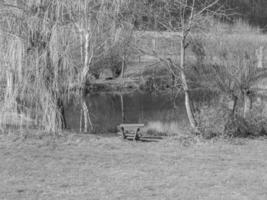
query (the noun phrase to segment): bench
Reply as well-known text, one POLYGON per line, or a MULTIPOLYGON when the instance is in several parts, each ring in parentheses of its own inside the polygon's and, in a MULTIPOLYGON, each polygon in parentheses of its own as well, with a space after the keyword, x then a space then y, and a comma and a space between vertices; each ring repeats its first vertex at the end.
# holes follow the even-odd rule
POLYGON ((150 142, 156 141, 160 139, 164 139, 160 136, 154 136, 148 135, 141 133, 141 130, 144 126, 144 124, 120 124, 119 127, 121 131, 121 133, 123 137, 123 139, 133 140, 137 141, 150 142))
POLYGON ((140 130, 144 127, 144 124, 120 124, 119 127, 120 127, 123 138, 123 139, 132 138, 137 141, 138 140, 140 140, 141 134, 140 130))

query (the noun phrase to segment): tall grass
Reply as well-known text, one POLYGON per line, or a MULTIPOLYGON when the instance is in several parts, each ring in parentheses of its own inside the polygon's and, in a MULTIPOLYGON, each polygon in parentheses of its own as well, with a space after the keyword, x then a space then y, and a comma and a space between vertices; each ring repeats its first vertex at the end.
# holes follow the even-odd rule
POLYGON ((152 121, 148 123, 143 130, 145 132, 148 134, 156 135, 175 136, 182 136, 188 134, 190 131, 187 130, 187 122, 179 122, 179 123, 174 121, 170 122, 154 121, 152 121))

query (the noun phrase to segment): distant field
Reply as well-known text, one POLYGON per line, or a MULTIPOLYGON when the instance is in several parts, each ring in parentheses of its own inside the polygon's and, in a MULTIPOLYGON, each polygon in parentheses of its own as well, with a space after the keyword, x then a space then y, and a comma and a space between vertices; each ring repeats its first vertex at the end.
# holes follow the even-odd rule
POLYGON ((169 138, 157 143, 144 143, 123 141, 117 137, 106 137, 87 135, 71 135, 66 138, 54 140, 48 137, 40 139, 27 139, 23 140, 11 135, 0 136, 0 199, 7 200, 37 200, 55 200, 60 199, 69 200, 73 199, 86 200, 115 200, 119 199, 126 200, 138 200, 143 199, 150 200, 190 200, 194 199, 207 200, 267 200, 267 176, 266 172, 267 164, 267 140, 257 140, 237 139, 232 141, 202 142, 190 143, 182 145, 178 138, 169 138))
MULTIPOLYGON (((199 38, 196 40, 202 40, 202 42, 205 47, 206 53, 208 54, 212 51, 216 44, 216 43, 220 43, 217 48, 224 45, 228 45, 228 51, 230 52, 239 48, 241 52, 242 51, 253 51, 254 54, 256 49, 263 45, 264 49, 264 55, 267 55, 267 35, 263 34, 249 33, 224 33, 222 34, 214 32, 215 33, 199 34, 193 34, 191 38, 199 38)), ((142 31, 134 33, 134 43, 137 48, 141 49, 150 54, 155 50, 161 57, 169 57, 178 59, 180 50, 179 37, 179 33, 171 32, 159 32, 142 31)), ((141 61, 149 61, 153 60, 153 56, 143 55, 140 52, 141 61)), ((187 50, 187 56, 194 57, 190 47, 187 50)), ((266 64, 267 62, 267 56, 264 56, 266 64)))

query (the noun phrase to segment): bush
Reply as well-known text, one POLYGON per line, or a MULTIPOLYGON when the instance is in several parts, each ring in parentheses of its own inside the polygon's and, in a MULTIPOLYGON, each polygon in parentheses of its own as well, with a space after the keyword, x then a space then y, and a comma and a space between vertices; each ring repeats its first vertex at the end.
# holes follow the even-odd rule
POLYGON ((210 139, 214 137, 231 137, 229 138, 240 137, 242 138, 247 137, 254 137, 267 136, 267 109, 263 103, 261 104, 254 103, 254 106, 251 111, 248 117, 244 118, 239 114, 242 110, 241 107, 235 115, 227 108, 222 105, 217 107, 211 106, 205 106, 201 107, 196 115, 197 123, 198 121, 198 126, 201 136, 206 139, 210 139))
POLYGON ((267 136, 267 111, 265 106, 263 102, 261 103, 255 102, 254 105, 246 119, 247 120, 251 127, 251 134, 254 136, 267 136))
POLYGON ((251 127, 249 123, 242 117, 238 115, 230 115, 225 125, 224 126, 224 136, 229 137, 247 137, 251 135, 251 127))
POLYGON ((154 121, 150 121, 143 130, 147 135, 154 136, 169 136, 180 135, 184 135, 185 133, 185 131, 182 123, 174 122, 168 122, 154 121))
POLYGON ((96 79, 100 78, 100 74, 109 68, 112 73, 113 78, 117 78, 120 75, 122 67, 122 62, 123 62, 119 55, 114 54, 110 54, 108 55, 107 55, 100 60, 94 63, 92 67, 90 72, 91 72, 96 79))
POLYGON ((222 136, 224 133, 225 125, 227 122, 227 117, 228 115, 226 110, 221 107, 205 106, 204 106, 200 108, 198 113, 196 114, 196 118, 198 125, 199 130, 202 136, 207 139, 210 139, 217 136, 222 136))

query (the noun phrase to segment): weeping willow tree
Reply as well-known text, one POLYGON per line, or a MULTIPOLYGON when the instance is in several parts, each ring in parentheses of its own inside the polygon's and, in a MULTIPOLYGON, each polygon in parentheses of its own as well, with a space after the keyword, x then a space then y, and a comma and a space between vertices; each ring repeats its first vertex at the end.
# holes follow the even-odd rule
MULTIPOLYGON (((1 26, 2 37, 6 39, 7 43, 4 48, 7 54, 5 58, 6 66, 5 70, 8 75, 6 79, 6 92, 5 105, 9 102, 14 102, 17 107, 21 107, 20 112, 28 110, 31 118, 34 117, 38 125, 44 128, 48 131, 57 131, 65 126, 64 117, 62 114, 62 99, 64 94, 62 91, 67 85, 67 80, 75 78, 70 74, 74 73, 71 65, 70 46, 72 39, 68 34, 71 30, 65 20, 62 16, 62 12, 65 8, 64 2, 54 1, 25 1, 21 3, 15 2, 8 4, 6 3, 2 5, 3 8, 1 14, 3 18, 1 26)), ((13 109, 16 106, 12 105, 13 109)))
POLYGON ((64 97, 70 94, 74 87, 81 88, 82 105, 84 116, 84 131, 88 131, 88 123, 92 126, 90 122, 89 111, 84 99, 87 85, 90 81, 90 66, 111 50, 120 36, 120 32, 123 28, 118 20, 121 7, 126 3, 118 0, 105 1, 101 0, 79 0, 75 1, 67 0, 56 1, 46 0, 27 0, 25 1, 7 1, 1 4, 1 38, 2 55, 1 70, 7 75, 1 77, 5 90, 5 97, 2 102, 6 105, 10 104, 9 108, 20 108, 19 111, 23 112, 28 109, 30 117, 35 119, 36 125, 43 128, 48 131, 56 132, 65 127, 63 101, 64 97))
POLYGON ((21 16, 21 12, 17 11, 13 13, 9 13, 9 9, 3 10, 2 8, 1 13, 2 17, 1 24, 0 41, 1 55, 1 63, 0 61, 1 69, 1 93, 5 95, 1 95, 1 124, 7 124, 11 122, 17 126, 19 120, 14 118, 13 113, 16 113, 17 106, 16 101, 18 95, 21 89, 21 84, 23 80, 22 75, 22 70, 24 51, 24 42, 21 36, 16 34, 18 31, 23 36, 23 32, 16 24, 21 16))

